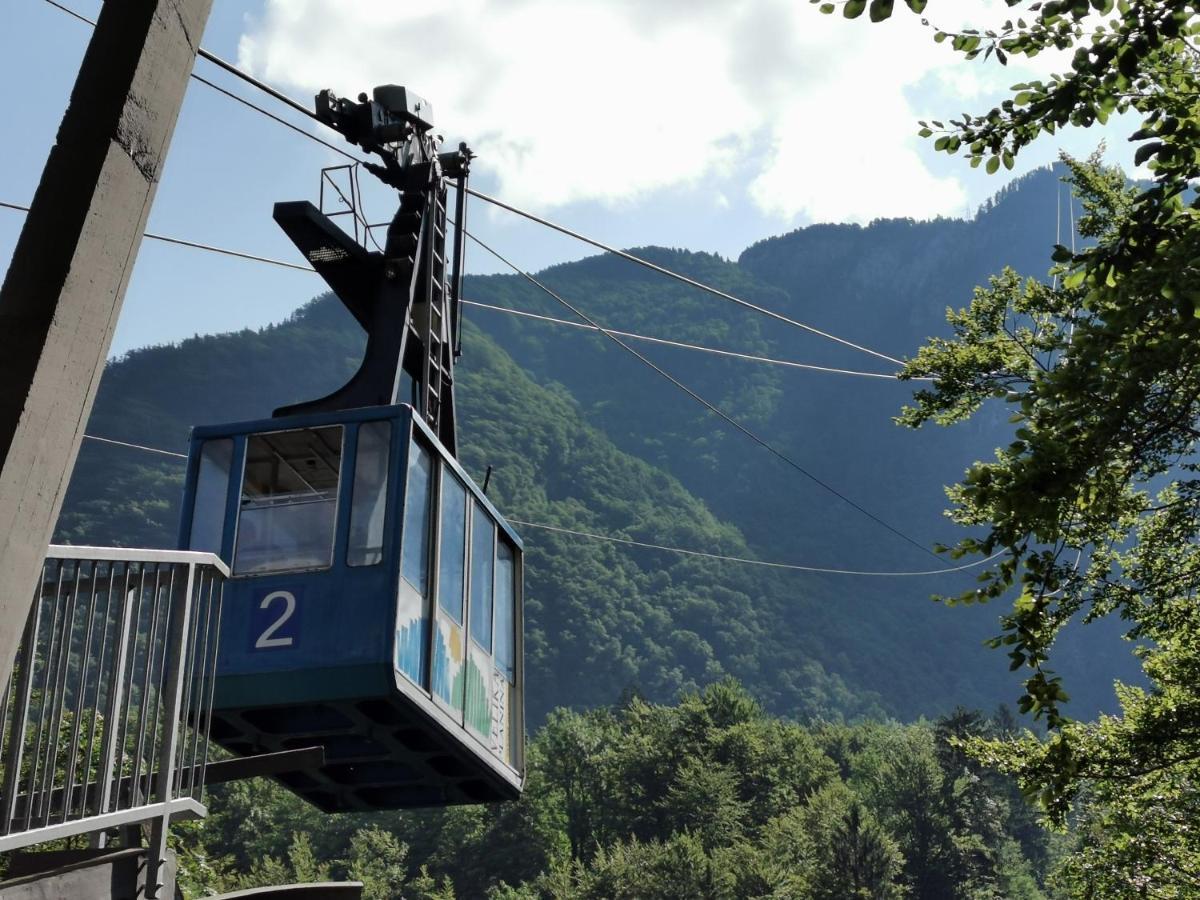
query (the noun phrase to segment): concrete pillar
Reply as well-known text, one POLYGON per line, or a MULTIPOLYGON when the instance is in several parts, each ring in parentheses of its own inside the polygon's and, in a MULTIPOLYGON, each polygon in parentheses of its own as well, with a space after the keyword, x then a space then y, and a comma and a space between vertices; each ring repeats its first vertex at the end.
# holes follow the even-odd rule
POLYGON ((122 0, 103 7, 0 294, 0 679, 7 680, 41 567, 81 441, 212 0, 122 0))

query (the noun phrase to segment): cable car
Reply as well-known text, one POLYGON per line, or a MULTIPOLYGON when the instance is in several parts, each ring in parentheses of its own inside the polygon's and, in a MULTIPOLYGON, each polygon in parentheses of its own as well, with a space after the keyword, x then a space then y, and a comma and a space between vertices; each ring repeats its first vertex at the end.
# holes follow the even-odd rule
POLYGON ((523 783, 522 546, 520 538, 456 460, 452 373, 457 347, 468 149, 437 155, 428 104, 397 86, 384 86, 355 103, 324 92, 317 98, 318 116, 385 162, 369 168, 401 193, 382 251, 370 251, 358 234, 357 211, 354 239, 309 202, 276 204, 275 218, 368 333, 362 366, 344 387, 326 397, 276 410, 273 418, 193 429, 185 487, 180 545, 217 552, 232 564, 221 625, 211 738, 241 756, 321 745, 325 765, 277 775, 288 788, 326 811, 397 808, 516 799, 523 783), (458 181, 453 272, 447 279, 447 179, 458 181))

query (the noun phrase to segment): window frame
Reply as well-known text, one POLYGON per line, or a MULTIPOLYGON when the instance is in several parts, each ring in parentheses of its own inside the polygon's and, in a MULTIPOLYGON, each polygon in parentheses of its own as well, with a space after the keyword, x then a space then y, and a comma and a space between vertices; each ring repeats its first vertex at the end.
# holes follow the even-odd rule
POLYGON ((343 466, 343 482, 347 495, 347 512, 344 541, 339 541, 339 550, 346 568, 363 569, 384 564, 388 558, 389 537, 394 522, 396 490, 394 464, 396 457, 397 427, 393 419, 368 419, 356 423, 353 432, 353 467, 349 478, 345 478, 345 466, 343 466), (356 491, 358 486, 360 454, 363 429, 381 425, 386 431, 386 450, 384 462, 384 477, 379 494, 384 504, 384 513, 380 528, 379 560, 369 563, 352 561, 355 515, 358 508, 356 502, 356 491))
POLYGON ((439 458, 438 465, 436 518, 436 571, 434 592, 437 609, 446 615, 458 626, 466 629, 468 621, 469 589, 470 528, 473 499, 470 489, 445 461, 439 458), (457 612, 447 609, 442 603, 443 572, 442 563, 445 558, 444 529, 446 506, 445 502, 446 486, 449 482, 461 490, 463 515, 462 530, 462 540, 460 593, 457 612))
POLYGON ((510 684, 515 686, 517 682, 519 649, 517 639, 520 600, 518 587, 519 579, 519 551, 497 526, 495 533, 493 556, 492 647, 492 658, 494 668, 503 672, 510 684), (509 557, 508 563, 509 577, 508 593, 509 597, 509 620, 508 651, 511 657, 502 668, 500 659, 497 624, 499 604, 497 600, 497 587, 500 583, 500 552, 502 546, 508 549, 509 557))
POLYGON ((466 630, 469 638, 494 661, 495 576, 499 525, 494 519, 489 509, 472 496, 469 506, 470 529, 468 534, 469 548, 468 559, 466 630), (488 525, 491 538, 490 542, 489 579, 490 583, 487 587, 489 603, 487 619, 487 643, 480 642, 475 635, 475 585, 476 515, 481 516, 488 525))
MULTIPOLYGON (((240 479, 235 478, 239 464, 239 453, 238 442, 233 436, 219 436, 201 440, 196 454, 196 472, 191 499, 191 506, 187 528, 187 541, 188 549, 212 552, 223 558, 226 534, 228 530, 231 487, 237 482, 240 497, 240 479), (197 511, 202 505, 201 490, 204 482, 205 470, 205 462, 210 448, 220 443, 229 443, 229 454, 219 501, 220 515, 216 522, 217 533, 216 547, 196 547, 197 527, 197 511)), ((210 520, 206 523, 200 523, 202 531, 206 525, 211 526, 214 520, 210 520)), ((216 501, 217 494, 213 494, 212 499, 216 501)))
POLYGON ((397 486, 397 498, 403 498, 398 504, 400 536, 396 568, 397 585, 402 580, 421 595, 429 605, 431 598, 436 605, 437 548, 438 478, 439 454, 431 447, 416 438, 415 434, 410 430, 403 468, 403 487, 397 486), (405 576, 405 552, 410 531, 408 517, 410 495, 409 490, 409 481, 414 449, 418 449, 425 454, 429 462, 427 505, 425 512, 425 525, 428 541, 425 551, 426 578, 423 586, 415 584, 405 576))
POLYGON ((347 451, 348 427, 344 421, 321 425, 297 427, 247 433, 242 435, 235 450, 235 461, 239 474, 234 502, 235 506, 233 514, 234 524, 232 531, 230 553, 230 565, 231 577, 244 578, 271 576, 292 573, 329 571, 335 564, 339 550, 338 534, 342 508, 343 488, 346 482, 348 456, 347 451), (254 438, 287 433, 315 431, 336 428, 339 434, 337 480, 333 498, 334 503, 328 560, 325 564, 312 566, 297 566, 250 572, 237 570, 237 560, 241 531, 246 472, 249 462, 249 444, 254 438))

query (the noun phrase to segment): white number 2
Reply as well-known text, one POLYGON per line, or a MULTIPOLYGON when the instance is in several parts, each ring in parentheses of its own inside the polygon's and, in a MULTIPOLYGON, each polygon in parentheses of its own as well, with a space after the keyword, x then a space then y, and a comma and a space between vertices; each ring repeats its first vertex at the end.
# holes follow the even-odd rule
POLYGON ((266 628, 255 642, 255 649, 259 649, 292 646, 294 642, 293 636, 281 637, 273 636, 290 618, 294 614, 296 607, 296 597, 289 591, 279 590, 271 593, 264 597, 259 606, 260 609, 267 609, 275 599, 282 599, 285 605, 282 615, 266 628))

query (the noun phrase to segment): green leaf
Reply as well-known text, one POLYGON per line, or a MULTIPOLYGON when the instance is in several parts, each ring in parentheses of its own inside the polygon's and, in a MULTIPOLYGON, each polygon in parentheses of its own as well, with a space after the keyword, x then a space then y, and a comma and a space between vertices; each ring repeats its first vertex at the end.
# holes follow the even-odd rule
POLYGON ((1124 46, 1117 54, 1117 63, 1120 73, 1127 78, 1133 78, 1137 72, 1138 64, 1138 55, 1128 46, 1124 46))
POLYGON ((1000 164, 1000 156, 993 156, 988 159, 986 166, 986 172, 989 174, 994 174, 998 171, 1000 164))
POLYGON ((842 10, 843 16, 848 19, 854 19, 859 17, 866 8, 866 0, 847 0, 842 10))
POLYGON ((878 22, 883 21, 891 17, 894 5, 894 0, 871 0, 869 17, 872 22, 878 22))
POLYGON ((923 12, 927 4, 927 0, 906 0, 906 3, 912 12, 919 14, 923 12))
POLYGON ((1134 162, 1135 166, 1143 164, 1149 158, 1162 150, 1164 146, 1163 142, 1156 141, 1140 146, 1135 153, 1134 158, 1134 162))
POLYGON ((819 10, 822 14, 829 14, 833 13, 835 9, 835 5, 832 3, 824 3, 820 5, 819 10))

